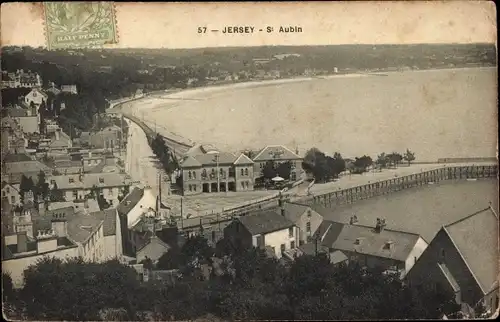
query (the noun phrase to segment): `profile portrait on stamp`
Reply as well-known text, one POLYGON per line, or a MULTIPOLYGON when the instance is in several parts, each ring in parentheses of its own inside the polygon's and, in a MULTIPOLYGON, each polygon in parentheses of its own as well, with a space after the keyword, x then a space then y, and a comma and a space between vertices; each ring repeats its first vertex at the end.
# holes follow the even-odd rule
POLYGON ((117 43, 117 36, 114 9, 114 5, 110 2, 44 2, 47 43, 48 47, 53 49, 62 48, 70 48, 96 46, 113 43, 117 43))

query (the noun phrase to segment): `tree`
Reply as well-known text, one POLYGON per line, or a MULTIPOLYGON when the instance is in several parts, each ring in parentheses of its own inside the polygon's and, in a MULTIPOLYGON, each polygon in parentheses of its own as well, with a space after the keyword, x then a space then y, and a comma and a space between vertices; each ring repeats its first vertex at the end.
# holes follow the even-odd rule
POLYGON ((262 177, 267 180, 271 180, 272 178, 276 177, 277 174, 275 162, 271 160, 270 160, 265 163, 263 168, 262 171, 262 177))
POLYGON ((366 172, 366 169, 373 164, 373 159, 372 161, 371 157, 364 155, 364 156, 357 158, 359 157, 356 157, 353 164, 354 166, 354 172, 357 173, 361 173, 366 172))
POLYGON ((65 200, 64 196, 63 191, 59 189, 56 182, 55 182, 49 194, 49 200, 52 202, 64 202, 65 200))
POLYGON ((28 267, 24 272, 25 284, 21 292, 21 296, 26 305, 26 311, 31 319, 60 320, 98 320, 100 310, 111 308, 124 308, 129 313, 128 319, 133 318, 131 310, 133 301, 131 295, 137 292, 139 284, 133 269, 114 260, 103 263, 88 263, 79 258, 63 260, 54 258, 44 257, 35 264, 28 267))
POLYGON ((391 164, 395 167, 403 160, 403 156, 401 154, 394 152, 392 153, 387 155, 387 157, 390 163, 391 164))
POLYGON ((385 168, 389 162, 387 155, 385 153, 381 153, 377 158, 376 163, 380 168, 385 168))
POLYGON ((20 183, 20 193, 21 199, 24 203, 24 199, 25 193, 32 191, 33 193, 34 187, 34 183, 30 176, 29 178, 24 175, 22 175, 20 183))
POLYGON ((276 174, 281 177, 285 179, 285 180, 289 180, 290 178, 291 171, 292 165, 290 161, 286 161, 279 164, 276 169, 276 174))
POLYGON ((49 185, 46 181, 46 177, 45 173, 41 170, 39 171, 37 182, 36 189, 36 195, 37 197, 40 196, 45 200, 48 196, 49 192, 49 185))
POLYGON ((411 152, 408 148, 404 154, 403 159, 408 162, 408 165, 410 165, 413 160, 414 162, 415 158, 415 153, 411 152))
POLYGON ((43 99, 38 110, 38 113, 40 116, 39 133, 43 135, 45 132, 45 119, 47 114, 47 110, 46 103, 43 99))

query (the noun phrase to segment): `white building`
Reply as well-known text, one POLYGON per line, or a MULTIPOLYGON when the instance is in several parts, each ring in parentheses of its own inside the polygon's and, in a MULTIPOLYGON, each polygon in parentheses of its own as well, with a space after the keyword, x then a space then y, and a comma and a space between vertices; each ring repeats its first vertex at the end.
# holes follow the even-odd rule
POLYGON ((56 184, 59 190, 62 190, 66 201, 82 200, 95 189, 110 205, 118 205, 118 198, 123 195, 123 189, 131 184, 131 182, 127 175, 119 173, 89 173, 87 174, 79 174, 50 176, 47 180, 51 188, 56 184))
POLYGON ((120 219, 118 213, 116 209, 108 209, 96 212, 89 214, 98 219, 103 221, 104 247, 104 260, 116 259, 120 259, 123 254, 122 239, 122 235, 120 227, 120 219))
POLYGON ((43 102, 47 102, 48 97, 47 94, 38 88, 33 88, 24 98, 24 103, 30 106, 32 102, 36 107, 39 107, 42 103, 43 102))
POLYGON ((224 238, 231 242, 236 247, 242 247, 246 248, 255 247, 265 249, 278 258, 281 258, 283 253, 288 250, 298 248, 298 230, 294 223, 287 219, 283 216, 274 211, 265 211, 258 213, 240 217, 236 219, 224 229, 224 238))
POLYGON ((19 205, 21 202, 21 197, 20 193, 19 184, 10 184, 6 182, 2 181, 1 196, 2 198, 6 197, 8 200, 10 205, 19 205))

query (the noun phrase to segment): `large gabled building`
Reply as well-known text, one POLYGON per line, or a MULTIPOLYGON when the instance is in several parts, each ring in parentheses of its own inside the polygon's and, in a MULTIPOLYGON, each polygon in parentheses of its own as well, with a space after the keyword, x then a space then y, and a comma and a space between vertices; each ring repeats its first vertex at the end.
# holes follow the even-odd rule
POLYGON ((197 145, 190 149, 186 154, 180 164, 182 176, 183 195, 192 195, 203 193, 233 191, 237 192, 246 191, 253 191, 257 179, 262 176, 262 170, 267 162, 272 161, 276 166, 284 162, 290 162, 291 166, 290 180, 295 181, 300 179, 302 172, 302 157, 283 146, 276 145, 268 146, 256 153, 253 158, 241 152, 238 156, 231 153, 223 152, 219 152, 213 148, 197 145))
POLYGON ((411 287, 429 287, 434 289, 439 287, 454 293, 457 303, 462 305, 462 311, 473 313, 482 303, 488 311, 494 312, 498 308, 499 294, 499 222, 498 217, 493 208, 489 207, 442 227, 407 276, 407 281, 411 287))

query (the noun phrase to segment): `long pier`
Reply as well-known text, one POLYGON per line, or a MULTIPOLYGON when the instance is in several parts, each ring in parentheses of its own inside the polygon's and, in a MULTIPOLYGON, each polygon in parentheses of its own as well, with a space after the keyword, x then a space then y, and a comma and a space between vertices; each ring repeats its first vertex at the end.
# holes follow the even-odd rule
POLYGON ((357 201, 371 198, 411 188, 439 182, 446 180, 458 180, 490 178, 498 178, 498 164, 493 165, 445 166, 442 168, 425 171, 418 173, 366 184, 354 187, 307 197, 297 200, 299 202, 311 205, 318 204, 328 207, 331 207, 336 205, 351 204, 357 201))

